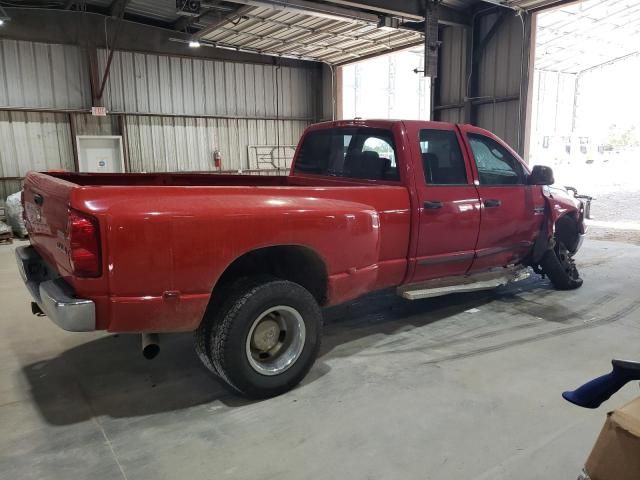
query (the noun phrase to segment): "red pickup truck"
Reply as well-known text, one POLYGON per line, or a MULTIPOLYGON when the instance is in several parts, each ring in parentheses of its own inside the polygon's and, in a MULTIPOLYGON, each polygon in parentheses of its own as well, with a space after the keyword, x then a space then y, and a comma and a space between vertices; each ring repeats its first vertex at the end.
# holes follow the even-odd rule
POLYGON ((45 314, 66 331, 142 332, 146 355, 157 354, 156 333, 196 331, 196 350, 207 367, 243 394, 253 397, 275 396, 295 386, 311 368, 319 349, 322 325, 321 307, 342 303, 372 291, 394 287, 402 297, 412 300, 450 293, 492 288, 523 278, 530 270, 547 275, 557 289, 577 288, 583 283, 573 261, 584 234, 583 205, 565 190, 550 188, 554 178, 549 167, 528 167, 509 146, 489 132, 473 126, 421 121, 350 121, 314 124, 302 135, 289 177, 219 175, 210 173, 100 174, 30 172, 25 179, 23 201, 31 245, 16 250, 20 272, 33 297, 33 313, 45 314))

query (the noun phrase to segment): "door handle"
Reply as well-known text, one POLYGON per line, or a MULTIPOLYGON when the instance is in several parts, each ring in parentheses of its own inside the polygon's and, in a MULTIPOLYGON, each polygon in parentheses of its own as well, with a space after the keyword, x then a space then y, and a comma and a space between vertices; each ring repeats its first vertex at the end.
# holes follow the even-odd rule
POLYGON ((424 202, 424 208, 427 209, 438 209, 443 207, 443 203, 441 201, 433 200, 428 200, 424 202))
POLYGON ((500 207, 501 205, 501 201, 496 199, 488 199, 483 202, 485 207, 490 208, 500 207))

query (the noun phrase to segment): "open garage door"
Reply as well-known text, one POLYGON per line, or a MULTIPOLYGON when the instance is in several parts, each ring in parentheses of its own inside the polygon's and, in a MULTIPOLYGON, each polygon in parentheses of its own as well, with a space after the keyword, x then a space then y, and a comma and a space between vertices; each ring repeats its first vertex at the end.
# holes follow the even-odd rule
POLYGON ((596 197, 591 210, 592 217, 590 235, 595 238, 612 239, 640 243, 640 217, 637 206, 640 195, 640 185, 637 179, 640 172, 640 121, 637 115, 640 105, 637 93, 637 73, 640 69, 640 3, 628 0, 588 0, 538 14, 535 57, 529 156, 530 163, 550 165, 554 170, 557 184, 575 186, 579 192, 596 197))

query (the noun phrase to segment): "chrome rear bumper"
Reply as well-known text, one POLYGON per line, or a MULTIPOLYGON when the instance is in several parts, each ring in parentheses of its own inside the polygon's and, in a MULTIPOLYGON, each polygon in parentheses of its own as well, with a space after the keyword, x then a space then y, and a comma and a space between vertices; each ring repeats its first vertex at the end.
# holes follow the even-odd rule
POLYGON ((90 300, 76 298, 71 288, 67 283, 48 267, 42 258, 32 246, 18 247, 15 252, 19 270, 24 283, 41 310, 57 325, 67 331, 95 331, 95 303, 90 300))

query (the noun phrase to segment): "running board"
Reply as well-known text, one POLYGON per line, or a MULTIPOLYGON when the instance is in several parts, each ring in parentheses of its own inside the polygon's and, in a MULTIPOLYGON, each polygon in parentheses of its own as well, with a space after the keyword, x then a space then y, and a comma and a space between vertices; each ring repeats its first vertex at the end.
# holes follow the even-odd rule
POLYGON ((404 298, 409 300, 413 300, 436 297, 453 293, 463 293, 491 289, 528 278, 531 275, 529 269, 521 267, 516 268, 512 267, 503 268, 498 271, 492 271, 469 275, 449 277, 432 280, 425 282, 399 287, 397 293, 404 298))

